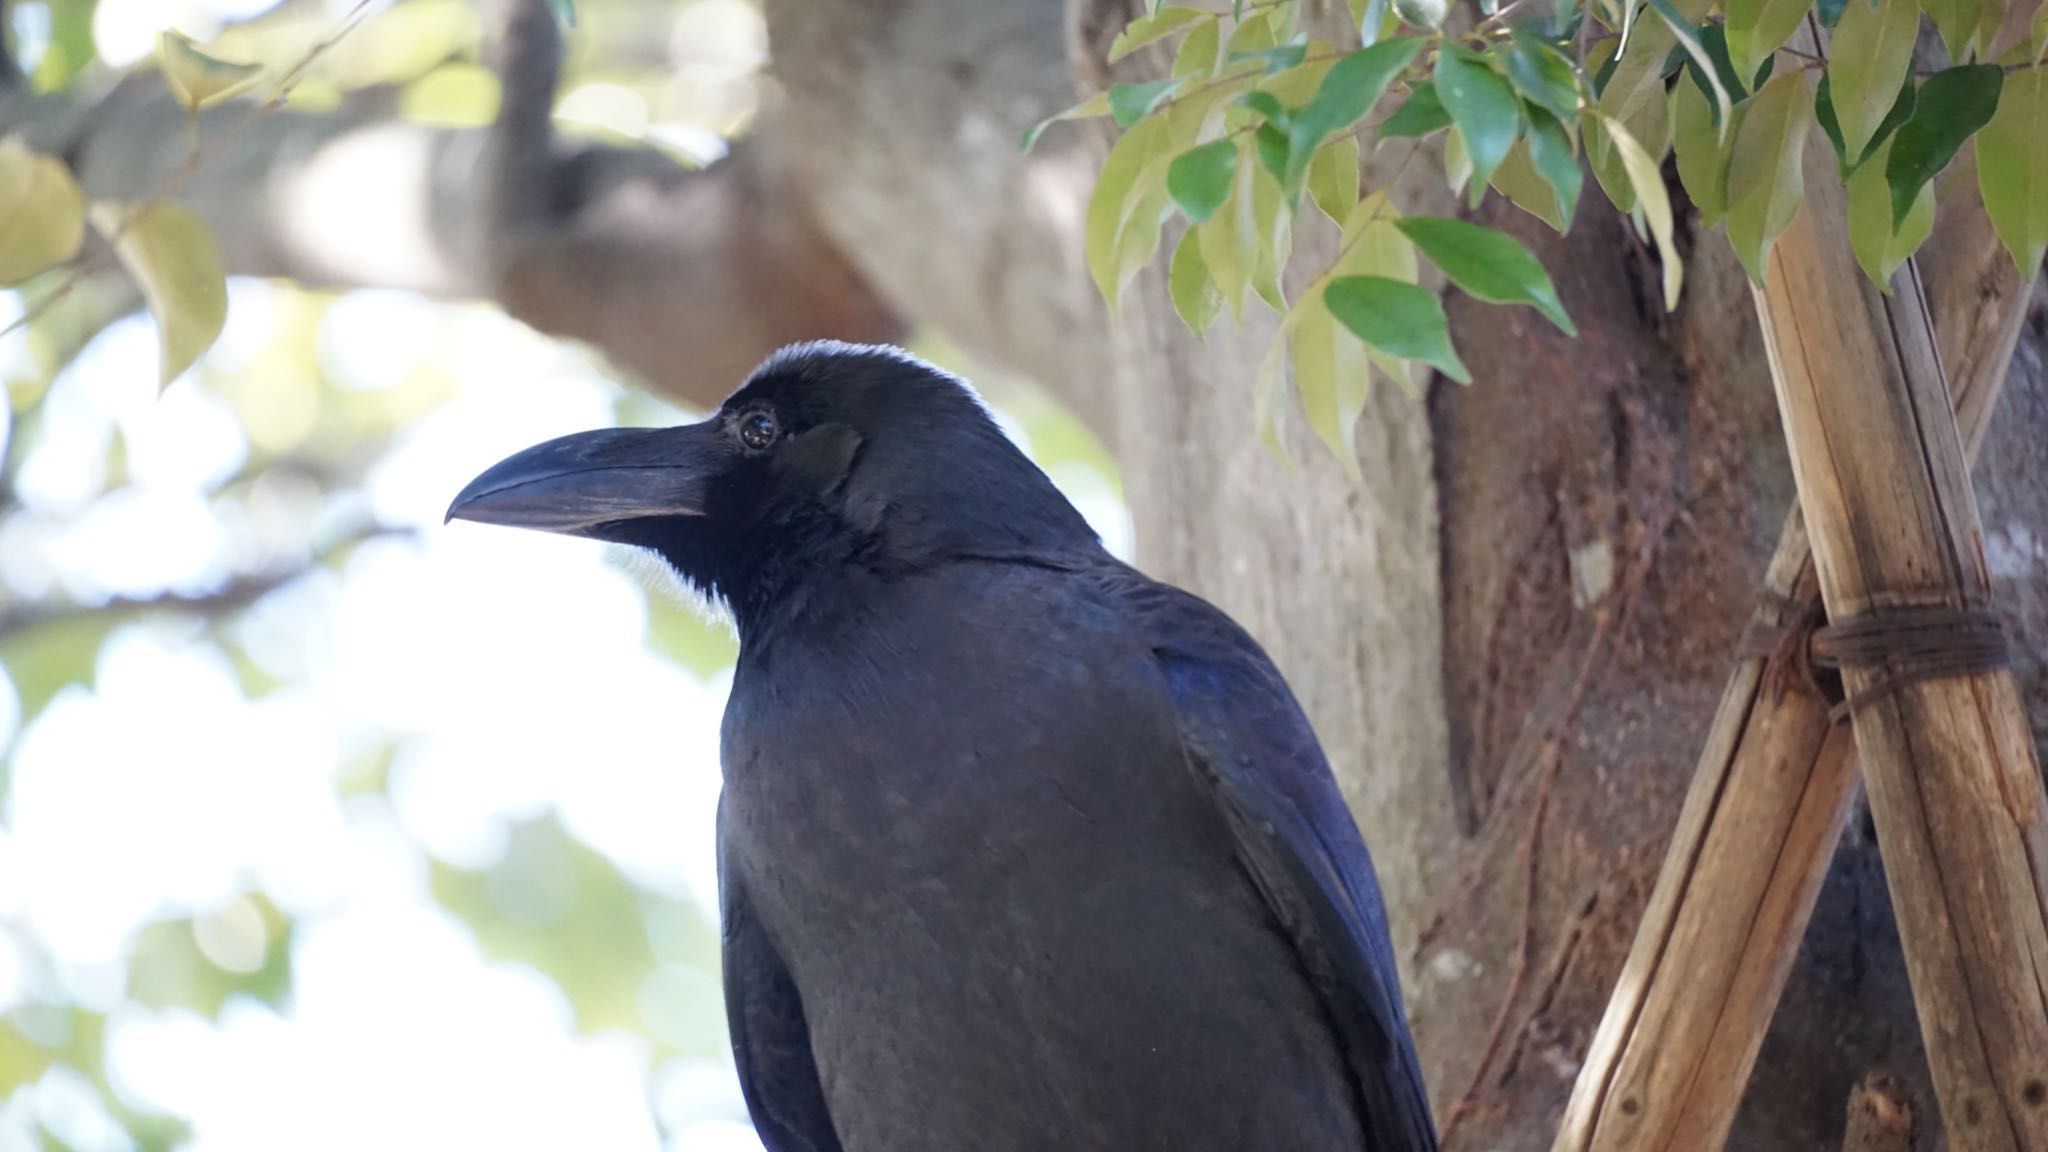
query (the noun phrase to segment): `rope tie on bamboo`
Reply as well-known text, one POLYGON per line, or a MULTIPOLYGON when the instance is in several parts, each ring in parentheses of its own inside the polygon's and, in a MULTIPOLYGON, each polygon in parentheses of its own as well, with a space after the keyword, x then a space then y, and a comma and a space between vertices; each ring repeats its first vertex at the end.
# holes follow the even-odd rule
POLYGON ((1830 625, 1818 600, 1799 600, 1771 594, 1746 631, 1740 647, 1742 656, 1766 659, 1766 682, 1776 700, 1795 683, 1829 704, 1830 722, 1840 722, 1857 710, 1915 683, 1987 673, 2010 666, 2010 654, 2003 622, 1995 610, 1948 606, 1907 606, 1882 609, 1830 625), (1868 673, 1872 679, 1863 689, 1847 698, 1821 681, 1819 671, 1868 673))

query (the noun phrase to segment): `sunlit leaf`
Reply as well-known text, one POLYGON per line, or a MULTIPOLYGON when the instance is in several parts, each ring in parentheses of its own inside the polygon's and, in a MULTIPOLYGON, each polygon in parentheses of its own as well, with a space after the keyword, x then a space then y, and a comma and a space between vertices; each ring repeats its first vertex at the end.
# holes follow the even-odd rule
POLYGON ((1657 247, 1663 267, 1664 300, 1668 311, 1675 308, 1682 287, 1683 265, 1673 239, 1673 216, 1668 196, 1658 164, 1627 131, 1625 126, 1609 120, 1603 123, 1603 128, 1621 161, 1657 247))
POLYGON ((1419 37, 1404 37, 1385 41, 1346 56, 1330 69, 1307 106, 1294 119, 1289 138, 1290 153, 1283 187, 1291 194, 1299 188, 1315 153, 1327 135, 1346 128, 1364 116, 1378 101, 1394 78, 1412 62, 1426 41, 1419 37))
POLYGON ((1222 306, 1222 295, 1211 278, 1202 254, 1197 231, 1190 227, 1178 242, 1170 263, 1168 281, 1169 294, 1177 313, 1193 334, 1200 337, 1214 321, 1222 306))
POLYGON ((1365 343, 1398 358, 1420 360, 1460 383, 1470 383, 1471 375, 1458 357, 1449 340, 1447 319, 1437 296, 1416 285, 1389 278, 1373 276, 1343 276, 1330 281, 1323 296, 1331 316, 1365 343))
POLYGON ((17 135, 0 139, 0 286, 15 285, 48 268, 73 257, 82 241, 85 221, 85 197, 63 161, 30 151, 17 135))
POLYGON ((1965 59, 1976 36, 1984 0, 1920 0, 1920 7, 1933 21, 1951 59, 1959 62, 1965 59))
POLYGON ((205 222, 187 208, 174 203, 162 202, 147 206, 132 216, 124 206, 98 203, 91 208, 92 222, 112 244, 125 267, 138 283, 159 329, 161 382, 168 385, 210 348, 224 325, 227 303, 225 276, 215 241, 205 222))
POLYGON ((1894 228, 1900 224, 1919 199, 1920 191, 1948 165, 1965 142, 1990 122, 1998 106, 2005 77, 2001 69, 1991 64, 1951 68, 1928 79, 1921 87, 1910 118, 1900 127, 1883 169, 1891 191, 1894 228))
POLYGON ((1908 79, 1919 18, 1916 0, 1878 0, 1848 4, 1832 39, 1827 69, 1835 113, 1840 127, 1846 156, 1861 157, 1898 98, 1901 85, 1908 79))
POLYGON ((1098 176, 1084 223, 1084 258, 1105 300, 1114 308, 1121 284, 1119 277, 1118 242, 1144 190, 1139 184, 1166 135, 1164 120, 1148 119, 1131 128, 1113 145, 1098 176))
POLYGON ((1737 108, 1725 140, 1713 122, 1713 107, 1696 84, 1682 83, 1674 87, 1672 99, 1672 130, 1678 173, 1682 184, 1699 213, 1702 227, 1712 228, 1725 214, 1728 161, 1732 151, 1733 133, 1746 106, 1737 108))
POLYGON ((1453 121, 1440 102, 1433 82, 1423 81, 1415 84, 1410 96, 1377 128, 1378 139, 1420 138, 1450 126, 1453 121))
POLYGON ((259 65, 223 61, 209 55, 200 49, 196 41, 172 29, 164 29, 159 36, 159 64, 169 86, 184 107, 195 112, 228 99, 252 86, 262 72, 259 65))
POLYGON ((1325 290, 1317 290, 1296 305, 1291 347, 1295 385, 1310 425, 1356 482, 1361 479, 1355 442, 1355 427, 1369 393, 1371 369, 1367 348, 1347 327, 1338 324, 1325 305, 1325 290))
POLYGON ((2048 245, 2048 70, 2037 67, 2017 71, 2006 77, 1997 112, 1977 137, 1976 150, 1980 192, 1987 212, 1999 236, 2023 271, 2031 275, 2040 265, 2048 245))
POLYGON ((1726 0, 1725 35, 1729 53, 1737 72, 1744 77, 1753 77, 1764 62, 1791 37, 1812 6, 1812 0, 1726 0))
POLYGON ((1739 259, 1754 282, 1762 283, 1771 246, 1794 217, 1804 193, 1802 153, 1807 135, 1814 123, 1812 94, 1802 73, 1794 71, 1776 76, 1756 93, 1736 127, 1727 180, 1727 233, 1739 259))
POLYGON ((1517 141, 1492 175, 1490 185, 1513 203, 1559 232, 1565 231, 1566 222, 1561 213, 1557 196, 1548 182, 1536 169, 1530 157, 1528 139, 1517 141))
POLYGON ((1459 220, 1440 217, 1406 217, 1397 225, 1457 286, 1478 299, 1499 304, 1526 304, 1535 308, 1569 336, 1577 333, 1541 263, 1515 239, 1497 230, 1459 220))
POLYGON ((1252 182, 1259 169, 1254 165, 1239 163, 1231 193, 1223 209, 1196 228, 1203 258, 1224 301, 1235 318, 1241 318, 1244 291, 1250 285, 1256 269, 1259 237, 1252 182))
POLYGON ((1325 145, 1318 151, 1309 168, 1306 186, 1312 200, 1332 220, 1340 223, 1358 198, 1359 182, 1360 144, 1355 137, 1346 136, 1325 145))
POLYGON ((1289 308, 1280 282, 1291 251, 1292 214, 1289 210, 1289 201, 1271 174, 1262 170, 1252 176, 1253 229, 1255 237, 1251 284, 1259 296, 1277 312, 1285 314, 1289 308))
POLYGON ((1176 78, 1192 78, 1206 76, 1215 71, 1221 36, 1221 21, 1212 20, 1197 25, 1187 33, 1177 51, 1170 75, 1176 78))
POLYGON ((1053 116, 1038 122, 1025 131, 1020 141, 1020 149, 1028 152, 1047 128, 1059 121, 1097 117, 1109 114, 1110 110, 1107 91, 1100 92, 1053 116))
POLYGON ((1203 20, 1215 21, 1214 14, 1187 7, 1165 6, 1150 14, 1131 21, 1112 42, 1107 59, 1110 64, 1120 61, 1134 51, 1164 38, 1192 23, 1203 20))
POLYGON ((1219 139, 1181 154, 1170 163, 1166 178, 1169 195, 1191 221, 1198 223, 1206 220, 1220 208, 1228 197, 1238 158, 1237 142, 1227 139, 1219 139))
POLYGON ((1474 182, 1483 186, 1519 134, 1522 120, 1521 107, 1508 81, 1490 67, 1484 59, 1456 45, 1446 44, 1440 53, 1434 75, 1437 96, 1460 130, 1470 160, 1474 182))
POLYGON ((1888 292, 1891 275, 1928 238, 1934 222, 1935 200, 1932 184, 1922 183, 1895 222, 1893 211, 1893 192, 1885 176, 1887 157, 1901 146, 1902 136, 1879 144, 1878 152, 1848 180, 1848 225, 1852 248, 1865 273, 1888 292))

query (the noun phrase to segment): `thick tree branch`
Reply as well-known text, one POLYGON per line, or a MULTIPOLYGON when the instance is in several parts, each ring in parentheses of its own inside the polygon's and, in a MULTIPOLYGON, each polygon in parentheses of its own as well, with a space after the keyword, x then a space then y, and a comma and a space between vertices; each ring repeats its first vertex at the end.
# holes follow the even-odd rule
MULTIPOLYGON (((652 151, 558 141, 549 123, 561 47, 543 0, 512 5, 503 55, 504 115, 492 131, 440 129, 397 120, 390 92, 366 89, 330 113, 273 112, 230 139, 180 186, 179 197, 211 222, 230 273, 288 278, 312 288, 388 287, 440 297, 497 299, 514 315, 543 331, 589 341, 658 391, 699 405, 717 400, 769 351, 792 340, 826 337, 873 341, 897 335, 902 327, 816 224, 778 164, 777 129, 768 123, 708 171, 692 172, 652 151)), ((0 89, 0 134, 24 128, 37 148, 68 157, 90 196, 121 201, 147 197, 187 159, 181 111, 152 74, 137 74, 95 101, 30 97, 0 89)), ((202 139, 214 139, 247 110, 229 107, 202 117, 202 139)))

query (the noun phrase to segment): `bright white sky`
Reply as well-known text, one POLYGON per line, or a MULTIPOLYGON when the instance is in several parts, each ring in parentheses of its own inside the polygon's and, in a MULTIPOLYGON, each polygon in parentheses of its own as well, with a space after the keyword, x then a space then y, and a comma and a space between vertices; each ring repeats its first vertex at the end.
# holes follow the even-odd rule
MULTIPOLYGON (((717 725, 730 674, 700 679, 649 649, 643 583, 594 543, 439 520, 451 494, 483 466, 538 439, 610 423, 620 388, 571 351, 483 308, 441 306, 395 293, 357 293, 329 309, 318 341, 325 371, 349 388, 387 388, 432 355, 458 382, 459 395, 418 422, 377 465, 353 510, 283 491, 274 512, 314 536, 358 516, 422 531, 362 545, 338 572, 310 576, 265 600, 242 627, 251 652, 287 688, 247 700, 226 657, 194 630, 163 623, 124 626, 103 645, 91 685, 68 688, 18 734, 14 693, 0 672, 0 751, 12 743, 12 789, 0 814, 0 1011, 52 997, 112 1012, 106 1057, 126 1102, 188 1119, 200 1152, 289 1149, 652 1149, 704 1152, 755 1148, 730 1066, 677 1059, 659 1067, 639 1037, 575 1035, 561 990, 535 970, 485 961, 467 928, 429 897, 427 855, 473 869, 497 859, 509 825, 553 810, 570 832, 642 885, 716 909, 710 835, 718 786, 717 725), (159 917, 208 917, 215 960, 261 954, 261 921, 238 898, 257 888, 302 923, 293 947, 294 993, 282 1015, 251 1001, 233 1005, 220 1022, 123 1003, 125 962, 141 928, 159 917), (353 755, 400 737, 388 798, 343 798, 337 784, 353 755), (29 944, 54 960, 56 987, 38 987, 29 944)), ((252 558, 207 491, 240 468, 248 448, 233 410, 188 378, 157 395, 154 330, 138 315, 107 328, 60 376, 43 406, 48 430, 18 476, 26 515, 0 534, 0 579, 17 593, 84 597, 206 589, 252 558), (114 431, 127 447, 132 490, 95 501, 114 431)), ((0 1150, 25 1146, 32 1116, 82 1150, 125 1147, 81 1078, 59 1069, 0 1107, 0 1150)), ((280 293, 257 281, 238 281, 214 369, 237 372, 265 341, 280 293)), ((1061 470, 1074 498, 1121 551, 1129 530, 1104 478, 1061 470)), ((0 295, 0 323, 19 306, 0 295)), ((23 350, 0 344, 0 366, 23 350)))

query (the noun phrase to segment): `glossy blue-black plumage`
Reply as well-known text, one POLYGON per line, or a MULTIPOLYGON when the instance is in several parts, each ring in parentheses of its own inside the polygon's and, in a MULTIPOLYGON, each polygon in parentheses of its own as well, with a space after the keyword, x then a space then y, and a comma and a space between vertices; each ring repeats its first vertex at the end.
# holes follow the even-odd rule
POLYGON ((770 1152, 909 1152, 926 1149, 1224 1152, 1425 1152, 1436 1145, 1372 866, 1305 716, 1264 652, 1227 617, 1195 597, 1149 580, 1106 554, 1079 516, 954 379, 891 351, 823 345, 774 358, 711 421, 677 433, 693 507, 664 516, 657 496, 636 507, 631 493, 681 491, 674 478, 647 475, 644 450, 614 476, 580 450, 514 459, 453 514, 538 524, 650 547, 736 614, 743 647, 724 726, 720 851, 728 1018, 749 1108, 770 1152), (535 492, 572 492, 588 516, 530 509, 535 492), (765 411, 777 439, 762 449, 734 437, 765 411), (574 480, 548 478, 555 458, 574 460, 574 480))

